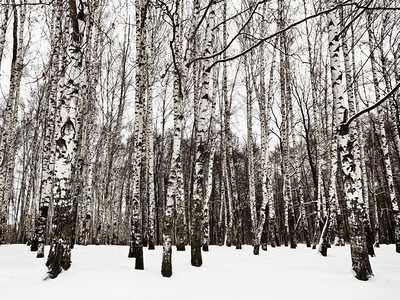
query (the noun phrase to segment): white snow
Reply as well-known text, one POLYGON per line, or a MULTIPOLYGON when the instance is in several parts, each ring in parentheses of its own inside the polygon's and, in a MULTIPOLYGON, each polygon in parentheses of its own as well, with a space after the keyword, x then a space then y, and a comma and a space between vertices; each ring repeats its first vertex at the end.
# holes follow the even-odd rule
MULTIPOLYGON (((267 252, 261 251, 259 256, 253 256, 251 246, 244 246, 242 250, 224 247, 210 246, 210 252, 203 252, 203 266, 199 268, 190 266, 190 247, 184 252, 176 252, 175 246, 173 252, 173 274, 171 278, 163 278, 160 273, 162 248, 157 246, 155 251, 144 250, 145 271, 134 270, 134 258, 127 258, 128 246, 76 246, 72 253, 72 266, 68 271, 64 271, 55 279, 42 280, 47 276, 46 258, 36 259, 36 252, 30 252, 26 245, 0 245, 0 296, 2 300, 39 299, 73 300, 88 299, 191 299, 203 299, 290 299, 343 299, 398 299, 400 279, 400 254, 395 253, 395 245, 384 245, 375 249, 377 256, 370 259, 375 276, 366 282, 358 281, 352 274, 349 246, 328 248, 328 257, 322 257, 316 251, 299 244, 297 249, 269 247, 267 252)), ((50 248, 46 247, 46 255, 50 248)))

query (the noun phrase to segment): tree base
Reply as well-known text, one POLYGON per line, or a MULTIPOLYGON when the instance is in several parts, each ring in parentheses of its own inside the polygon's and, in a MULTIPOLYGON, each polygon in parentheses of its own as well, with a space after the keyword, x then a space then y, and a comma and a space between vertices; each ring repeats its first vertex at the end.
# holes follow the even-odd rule
POLYGON ((162 262, 161 273, 163 277, 171 277, 172 275, 172 252, 171 245, 168 243, 164 243, 163 248, 162 262))
POLYGON ((131 258, 137 257, 135 255, 135 248, 131 246, 130 245, 129 250, 128 257, 131 258))
POLYGON ((176 245, 177 252, 178 251, 186 251, 185 246, 184 244, 179 244, 181 245, 176 245))
POLYGON ((326 257, 327 255, 328 244, 324 243, 320 245, 319 252, 320 252, 322 256, 326 257))
POLYGON ((208 252, 209 251, 209 247, 208 244, 204 244, 202 245, 202 249, 204 252, 208 252))
POLYGON ((308 231, 307 229, 303 229, 303 232, 306 240, 306 244, 307 248, 310 248, 311 246, 310 238, 309 237, 308 231))
POLYGON ((135 269, 138 270, 144 270, 144 264, 143 255, 142 257, 138 258, 140 257, 136 257, 135 262, 135 269))
POLYGON ((35 252, 33 251, 38 251, 38 240, 35 238, 31 240, 30 251, 35 252))
POLYGON ((192 246, 191 249, 191 265, 196 267, 200 267, 202 264, 202 260, 201 249, 200 245, 199 247, 196 247, 192 246))
POLYGON ((265 243, 262 244, 262 249, 263 251, 267 251, 267 244, 265 243))
POLYGON ((40 242, 38 246, 38 249, 36 258, 43 258, 44 256, 44 243, 42 242, 40 242))
POLYGON ((51 247, 50 251, 46 265, 49 269, 48 274, 48 278, 56 278, 60 274, 62 270, 68 270, 71 265, 71 253, 70 244, 61 242, 55 242, 51 247))
POLYGON ((373 276, 373 274, 370 266, 362 266, 364 267, 357 268, 353 268, 354 272, 355 272, 355 276, 358 280, 365 281, 366 281, 373 276))
POLYGON ((254 245, 253 252, 254 255, 259 255, 259 251, 260 245, 258 244, 259 245, 254 245))
POLYGON ((338 243, 339 246, 345 246, 345 244, 344 240, 340 239, 338 243))
POLYGON ((150 237, 149 240, 148 250, 155 250, 155 246, 153 240, 154 239, 150 237))
POLYGON ((163 260, 162 265, 161 273, 163 277, 168 277, 168 278, 172 276, 172 266, 170 261, 169 263, 164 261, 163 260))
POLYGON ((238 250, 242 249, 242 246, 240 237, 238 237, 236 243, 236 249, 238 250))
POLYGON ((143 270, 144 268, 143 250, 143 249, 140 245, 139 247, 135 247, 135 269, 139 270, 143 270))

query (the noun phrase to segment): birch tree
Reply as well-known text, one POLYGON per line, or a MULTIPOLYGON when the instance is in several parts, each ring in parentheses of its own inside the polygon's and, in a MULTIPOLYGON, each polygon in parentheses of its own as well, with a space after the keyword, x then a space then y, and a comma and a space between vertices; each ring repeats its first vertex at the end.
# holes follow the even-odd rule
MULTIPOLYGON (((255 186, 254 162, 253 147, 253 121, 252 114, 253 106, 252 89, 249 82, 251 77, 248 69, 244 72, 247 73, 245 81, 246 89, 246 108, 247 130, 247 152, 248 160, 247 164, 248 182, 248 188, 249 200, 251 223, 251 228, 252 244, 255 245, 255 240, 257 221, 256 203, 255 186)), ((245 55, 244 60, 247 69, 249 68, 247 57, 245 55)), ((252 57, 250 61, 253 61, 252 57)))
POLYGON ((11 66, 10 87, 5 110, 4 129, 1 136, 0 145, 0 221, 0 243, 5 240, 8 218, 8 208, 13 192, 14 172, 16 151, 15 147, 16 131, 18 116, 18 112, 20 100, 20 89, 23 67, 24 69, 24 32, 26 12, 26 1, 24 1, 18 10, 14 0, 12 0, 14 20, 13 21, 13 48, 11 66))
POLYGON ((203 215, 204 221, 203 228, 204 232, 203 241, 203 251, 208 251, 209 241, 209 234, 210 230, 209 226, 210 218, 210 208, 209 204, 213 187, 213 177, 214 163, 214 159, 216 148, 215 142, 216 120, 215 113, 216 115, 216 101, 218 82, 218 75, 217 68, 214 68, 212 78, 212 94, 210 98, 211 106, 210 124, 209 135, 209 146, 208 144, 209 152, 206 187, 205 200, 203 206, 203 215))
MULTIPOLYGON (((209 61, 206 59, 203 63, 201 82, 200 96, 198 105, 199 109, 199 117, 195 129, 196 135, 196 158, 193 191, 192 215, 193 219, 192 223, 191 242, 191 265, 198 267, 202 265, 201 247, 202 245, 202 204, 204 200, 204 165, 206 122, 206 117, 209 105, 210 97, 209 90, 210 76, 209 61)), ((212 50, 213 30, 215 23, 215 1, 212 0, 207 20, 203 52, 204 56, 208 56, 212 50)))
POLYGON ((133 193, 131 219, 130 253, 133 249, 135 260, 135 269, 144 270, 143 255, 142 238, 141 217, 140 184, 142 176, 141 172, 143 152, 143 132, 144 115, 145 93, 146 84, 144 68, 146 59, 145 52, 148 1, 135 0, 136 12, 136 54, 137 64, 136 75, 135 112, 134 137, 135 141, 134 164, 133 193))
MULTIPOLYGON (((67 14, 64 20, 66 24, 65 30, 68 35, 67 59, 65 62, 65 68, 60 87, 61 91, 60 100, 57 108, 56 117, 56 129, 54 137, 56 146, 54 190, 54 215, 53 220, 54 230, 54 235, 46 264, 49 269, 49 278, 56 278, 62 270, 68 270, 71 265, 71 256, 72 232, 73 228, 70 223, 73 202, 72 204, 71 178, 73 171, 77 147, 77 111, 82 97, 79 92, 83 81, 82 62, 84 59, 84 49, 82 43, 85 32, 85 23, 84 19, 88 14, 88 3, 85 1, 79 1, 78 7, 75 0, 69 0, 67 14)), ((61 5, 60 0, 53 5, 61 5)))
MULTIPOLYGON (((384 115, 382 105, 378 106, 378 125, 377 123, 379 138, 380 136, 380 144, 383 155, 384 160, 385 176, 389 190, 389 194, 394 218, 395 224, 395 234, 396 252, 400 253, 400 212, 395 188, 393 178, 392 166, 391 164, 388 145, 387 138, 386 129, 384 125, 384 115)), ((375 47, 372 41, 372 28, 373 24, 370 12, 367 13, 368 23, 368 34, 369 44, 371 56, 371 68, 373 79, 375 95, 378 103, 380 99, 380 92, 379 83, 376 72, 376 63, 375 59, 374 52, 375 47)))
MULTIPOLYGON (((260 86, 258 90, 256 90, 259 106, 260 129, 261 151, 261 161, 262 183, 262 202, 260 210, 260 214, 257 222, 255 234, 253 254, 258 255, 260 243, 265 221, 266 221, 266 210, 268 203, 270 190, 268 186, 270 183, 268 168, 269 142, 268 144, 270 129, 270 120, 272 100, 270 91, 273 89, 268 89, 268 97, 266 97, 265 74, 265 58, 264 60, 265 47, 263 43, 260 47, 260 86), (268 102, 266 105, 266 99, 268 102)), ((274 44, 272 58, 270 78, 271 83, 273 79, 273 70, 275 66, 275 56, 276 48, 274 44)), ((265 20, 261 20, 261 35, 264 36, 265 26, 265 20)), ((263 15, 265 15, 266 5, 264 2, 263 9, 263 15)), ((273 240, 270 244, 274 245, 273 240)), ((273 209, 271 206, 270 211, 273 209)))
POLYGON ((339 136, 339 149, 341 157, 346 203, 350 213, 349 219, 352 266, 354 272, 357 279, 362 280, 368 280, 372 275, 372 271, 369 260, 366 244, 362 219, 364 210, 362 198, 360 166, 353 159, 354 153, 359 151, 358 139, 354 139, 353 132, 355 128, 350 128, 350 131, 341 129, 341 125, 347 121, 348 109, 344 102, 342 82, 342 73, 340 64, 339 29, 336 16, 335 11, 328 12, 328 37, 331 72, 332 88, 334 101, 335 121, 336 130, 339 136))
POLYGON ((9 16, 10 18, 9 11, 10 6, 9 4, 9 0, 5 0, 4 3, 6 5, 2 6, 2 15, 3 13, 2 21, 0 27, 0 69, 1 71, 1 66, 3 55, 6 39, 6 35, 8 24, 9 16))
MULTIPOLYGON (((361 122, 358 118, 356 122, 356 129, 353 133, 354 139, 358 139, 360 148, 358 153, 356 152, 354 158, 356 164, 360 166, 362 190, 362 197, 365 209, 364 210, 365 215, 363 217, 364 226, 366 234, 366 241, 369 255, 373 256, 375 255, 373 245, 371 227, 369 217, 369 209, 368 190, 364 156, 364 141, 362 137, 361 122)), ((346 30, 340 29, 343 33, 341 38, 344 60, 344 64, 346 83, 346 90, 348 98, 349 114, 354 115, 359 110, 359 106, 356 87, 354 87, 356 81, 351 74, 351 70, 350 51, 347 44, 346 37, 346 30)), ((352 53, 353 60, 354 58, 354 49, 352 53)), ((354 43, 351 48, 355 48, 354 43)), ((342 7, 340 11, 344 11, 342 7)), ((352 36, 352 41, 355 39, 352 36)))
MULTIPOLYGON (((286 78, 287 74, 285 70, 286 62, 285 64, 286 42, 285 33, 280 34, 280 42, 279 46, 280 52, 280 64, 279 68, 280 76, 280 95, 281 125, 280 130, 282 166, 282 171, 284 179, 283 183, 283 187, 284 215, 284 238, 285 246, 288 246, 288 239, 293 240, 293 232, 289 226, 289 218, 292 218, 293 212, 291 188, 288 151, 289 151, 287 112, 287 98, 289 95, 287 92, 287 83, 286 78)), ((278 2, 279 25, 280 29, 284 29, 283 10, 283 2, 282 0, 278 2)), ((294 243, 290 243, 294 245, 294 243)))
POLYGON ((154 250, 155 238, 155 213, 156 208, 154 170, 155 172, 154 159, 154 141, 153 134, 154 136, 153 127, 153 85, 156 80, 151 80, 150 72, 155 70, 155 57, 156 53, 154 45, 154 29, 148 31, 148 38, 150 43, 149 54, 149 63, 147 77, 148 82, 147 93, 147 114, 146 119, 147 123, 146 128, 146 145, 148 156, 147 166, 148 174, 147 173, 148 180, 147 187, 148 191, 149 207, 149 231, 148 235, 149 243, 148 250, 154 250))
POLYGON ((174 122, 174 129, 173 144, 171 168, 168 180, 166 208, 164 212, 163 233, 163 250, 162 267, 161 272, 164 277, 172 277, 172 230, 175 204, 183 200, 178 199, 184 197, 183 188, 182 158, 181 151, 182 128, 183 112, 183 107, 182 103, 183 99, 182 88, 182 83, 181 48, 179 44, 180 38, 180 30, 181 22, 179 12, 181 1, 177 0, 175 3, 175 14, 173 30, 173 40, 171 44, 171 49, 173 50, 174 70, 173 102, 174 122))
POLYGON ((46 120, 46 130, 44 138, 42 174, 42 183, 41 194, 39 204, 38 231, 38 247, 37 258, 44 257, 44 251, 46 227, 47 220, 49 213, 50 203, 53 197, 53 190, 54 164, 55 154, 54 131, 54 122, 57 103, 58 80, 57 73, 59 71, 61 36, 61 20, 62 10, 61 6, 53 6, 54 19, 52 25, 54 34, 52 37, 52 50, 50 62, 50 70, 48 78, 50 86, 50 90, 48 100, 48 106, 46 120))

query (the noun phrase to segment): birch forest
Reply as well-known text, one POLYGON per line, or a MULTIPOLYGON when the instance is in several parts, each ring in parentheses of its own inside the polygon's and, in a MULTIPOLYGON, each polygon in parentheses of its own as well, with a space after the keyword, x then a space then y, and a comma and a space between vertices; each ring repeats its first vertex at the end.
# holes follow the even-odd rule
POLYGON ((0 9, 0 243, 5 244, 27 244, 47 266, 49 278, 56 278, 61 272, 73 267, 74 245, 130 245, 127 254, 136 270, 147 269, 143 248, 163 247, 160 270, 163 277, 173 277, 174 261, 171 250, 190 251, 192 265, 199 268, 205 262, 202 255, 212 245, 241 249, 243 245, 252 245, 254 256, 273 247, 296 247, 301 243, 324 256, 329 256, 329 248, 351 245, 351 267, 357 280, 368 280, 373 274, 370 261, 379 245, 390 244, 400 256, 400 116, 400 0, 259 1, 211 0, 2 0, 0 9))

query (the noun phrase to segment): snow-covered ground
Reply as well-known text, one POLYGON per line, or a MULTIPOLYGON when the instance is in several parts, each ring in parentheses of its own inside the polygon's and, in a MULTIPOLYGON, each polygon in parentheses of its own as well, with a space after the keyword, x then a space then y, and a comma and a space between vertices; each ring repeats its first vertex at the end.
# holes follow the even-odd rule
POLYGON ((377 256, 370 260, 375 276, 367 282, 361 282, 354 278, 351 267, 349 246, 328 248, 328 257, 322 257, 316 251, 299 244, 297 249, 284 248, 268 248, 267 252, 262 251, 259 256, 253 256, 251 246, 244 246, 241 251, 233 248, 211 246, 208 253, 203 252, 203 267, 197 268, 190 266, 190 247, 184 252, 173 251, 173 274, 171 278, 163 278, 160 273, 162 248, 158 247, 154 251, 144 250, 145 271, 134 270, 134 259, 127 257, 128 246, 76 246, 72 253, 72 265, 70 269, 61 273, 58 278, 45 280, 46 274, 45 259, 37 259, 35 253, 29 251, 29 247, 22 245, 0 245, 0 296, 1 300, 40 299, 68 300, 93 299, 190 299, 335 299, 364 299, 399 299, 400 291, 400 254, 395 254, 395 247, 383 245, 376 252, 377 256))

